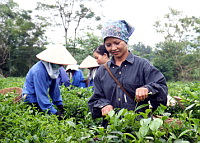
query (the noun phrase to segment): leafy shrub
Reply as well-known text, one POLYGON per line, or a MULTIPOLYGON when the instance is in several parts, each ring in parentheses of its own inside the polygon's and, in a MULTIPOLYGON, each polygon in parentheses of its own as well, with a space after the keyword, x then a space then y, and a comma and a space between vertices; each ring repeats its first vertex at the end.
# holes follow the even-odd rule
MULTIPOLYGON (((29 106, 22 102, 15 104, 10 99, 16 96, 14 93, 5 95, 0 95, 0 142, 40 142, 44 143, 55 142, 85 143, 92 142, 102 143, 107 142, 123 142, 130 143, 128 142, 145 143, 162 143, 160 142, 177 143, 190 142, 199 143, 200 139, 200 127, 199 108, 200 84, 199 82, 189 83, 182 83, 178 82, 174 83, 168 83, 169 89, 169 94, 172 96, 178 96, 182 98, 182 104, 186 107, 183 109, 177 105, 174 107, 170 107, 160 106, 154 114, 163 116, 160 118, 149 118, 150 109, 146 110, 146 113, 136 113, 133 111, 128 111, 124 109, 111 111, 105 118, 110 122, 106 130, 100 126, 101 119, 93 120, 89 111, 87 103, 88 100, 93 93, 92 89, 85 89, 75 88, 73 89, 62 86, 61 89, 65 111, 65 119, 59 121, 55 115, 49 115, 45 113, 39 113, 29 106), (165 122, 169 118, 175 119, 171 122, 165 122), (180 121, 180 124, 177 124, 176 120, 180 121)), ((12 87, 12 82, 15 87, 22 87, 24 79, 22 78, 0 78, 1 88, 12 87)))

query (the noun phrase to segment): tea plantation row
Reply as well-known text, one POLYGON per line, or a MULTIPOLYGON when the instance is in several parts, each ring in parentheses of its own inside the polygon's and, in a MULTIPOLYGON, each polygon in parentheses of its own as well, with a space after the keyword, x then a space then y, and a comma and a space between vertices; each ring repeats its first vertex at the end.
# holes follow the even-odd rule
MULTIPOLYGON (((173 143, 200 143, 200 82, 193 82, 187 83, 177 82, 175 83, 172 82, 168 83, 169 91, 169 95, 181 97, 182 99, 180 103, 182 107, 177 104, 175 106, 169 107, 161 106, 153 115, 159 115, 160 118, 148 118, 148 115, 151 109, 146 110, 146 113, 137 114, 133 111, 121 110, 118 112, 113 111, 106 117, 109 121, 109 125, 107 129, 100 127, 101 119, 93 120, 89 111, 87 103, 88 99, 92 94, 92 89, 80 89, 76 88, 72 90, 63 86, 61 87, 61 91, 65 108, 65 119, 59 121, 55 115, 49 115, 45 113, 39 113, 22 102, 14 104, 11 99, 17 95, 14 93, 4 94, 0 94, 0 142, 4 143, 9 142, 30 143, 52 143, 56 142, 61 143, 67 142, 72 143, 90 143, 94 142, 101 143, 109 143, 113 142, 128 143, 134 142, 137 143, 173 143), (144 118, 139 120, 137 116, 143 116, 144 118)), ((0 89, 11 87, 23 87, 24 78, 0 78, 0 89)))

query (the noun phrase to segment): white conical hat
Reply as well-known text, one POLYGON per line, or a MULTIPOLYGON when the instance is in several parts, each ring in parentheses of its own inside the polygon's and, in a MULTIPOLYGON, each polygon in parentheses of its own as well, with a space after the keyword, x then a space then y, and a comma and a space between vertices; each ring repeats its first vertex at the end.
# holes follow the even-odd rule
POLYGON ((81 68, 85 68, 98 67, 99 65, 96 61, 94 57, 93 59, 93 57, 89 55, 89 56, 86 57, 82 62, 79 67, 81 68))
POLYGON ((65 47, 61 44, 58 44, 52 47, 50 47, 40 53, 36 55, 37 58, 44 61, 56 64, 65 65, 73 64, 77 64, 77 62, 74 58, 65 47))
POLYGON ((66 67, 66 71, 70 69, 72 70, 76 70, 77 71, 79 67, 79 65, 69 65, 66 67))

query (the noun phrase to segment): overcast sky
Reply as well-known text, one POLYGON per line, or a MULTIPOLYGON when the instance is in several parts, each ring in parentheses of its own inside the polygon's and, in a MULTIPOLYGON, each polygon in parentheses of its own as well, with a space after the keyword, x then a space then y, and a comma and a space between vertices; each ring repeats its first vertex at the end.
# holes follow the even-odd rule
MULTIPOLYGON (((193 16, 200 17, 200 10, 199 6, 200 4, 200 0, 103 0, 105 1, 101 10, 104 14, 106 18, 102 19, 102 24, 104 23, 103 22, 109 19, 118 19, 122 20, 123 19, 135 27, 135 31, 131 37, 130 36, 129 44, 135 44, 139 42, 142 42, 147 45, 154 46, 154 44, 162 40, 161 36, 154 31, 153 25, 156 20, 159 19, 163 18, 164 14, 168 13, 169 11, 169 7, 170 7, 179 11, 183 11, 183 14, 190 16, 193 16)), ((36 4, 36 1, 40 1, 38 0, 13 0, 19 4, 20 8, 27 9, 31 9, 35 8, 36 4)), ((57 40, 54 38, 52 38, 52 40, 57 40)), ((64 33, 60 36, 63 37, 64 33)), ((51 37, 50 34, 49 37, 51 37)))

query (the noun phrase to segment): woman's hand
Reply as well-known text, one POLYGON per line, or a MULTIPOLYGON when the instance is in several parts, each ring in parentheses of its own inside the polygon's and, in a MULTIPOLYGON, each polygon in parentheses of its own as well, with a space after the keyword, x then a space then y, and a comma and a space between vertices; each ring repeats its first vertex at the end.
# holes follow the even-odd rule
POLYGON ((137 102, 144 101, 148 96, 148 89, 143 87, 139 88, 137 88, 136 91, 136 96, 135 94, 136 100, 137 102))
POLYGON ((102 115, 102 116, 106 116, 107 115, 109 111, 113 110, 113 106, 111 105, 107 105, 101 109, 102 115))

